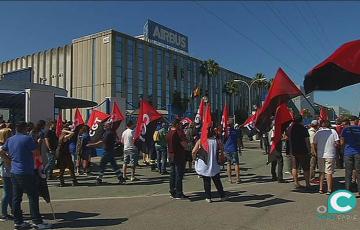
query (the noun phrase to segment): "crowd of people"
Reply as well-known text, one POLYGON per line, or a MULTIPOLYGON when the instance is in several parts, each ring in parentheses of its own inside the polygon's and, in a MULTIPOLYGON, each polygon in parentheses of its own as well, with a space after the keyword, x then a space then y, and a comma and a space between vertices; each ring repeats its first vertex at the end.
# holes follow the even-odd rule
POLYGON ((356 191, 356 185, 360 197, 360 185, 359 181, 360 169, 360 128, 358 118, 354 116, 344 119, 338 119, 336 125, 332 126, 329 120, 313 120, 310 125, 304 127, 302 115, 297 115, 284 132, 282 140, 276 147, 274 152, 270 154, 270 148, 274 135, 274 128, 268 133, 262 135, 265 152, 271 156, 271 172, 273 181, 277 180, 280 184, 286 182, 283 178, 284 157, 288 159, 294 184, 297 189, 305 188, 307 190, 311 190, 311 184, 315 184, 319 186, 319 193, 330 195, 334 190, 334 180, 333 176, 336 168, 341 169, 345 168, 345 188, 350 191, 356 191), (305 182, 305 187, 299 183, 299 172, 302 171, 305 182), (326 180, 326 190, 324 185, 326 180), (318 177, 315 176, 318 171, 318 177))
POLYGON ((156 170, 162 175, 169 174, 169 194, 174 199, 188 199, 183 192, 182 180, 185 172, 193 172, 193 166, 197 174, 203 178, 206 201, 211 202, 211 180, 213 180, 221 199, 225 201, 226 197, 220 178, 220 168, 226 161, 228 162, 227 171, 229 183, 240 183, 240 170, 239 157, 241 150, 242 136, 238 125, 232 125, 228 131, 228 136, 225 140, 222 127, 211 126, 208 131, 209 154, 206 158, 199 157, 200 143, 200 130, 195 128, 194 124, 190 122, 184 124, 177 119, 169 125, 164 122, 159 122, 153 136, 153 146, 148 153, 141 153, 134 143, 135 124, 131 121, 127 122, 125 131, 118 136, 111 122, 104 123, 104 134, 98 141, 91 140, 88 125, 82 125, 75 128, 71 122, 64 123, 61 132, 57 132, 55 120, 47 122, 40 120, 37 124, 20 122, 15 125, 3 122, 0 125, 0 140, 1 174, 3 182, 3 192, 1 220, 14 220, 16 230, 29 227, 39 229, 46 229, 52 226, 42 221, 39 209, 39 196, 38 185, 41 177, 45 177, 49 180, 59 180, 59 187, 65 186, 64 173, 68 169, 72 182, 72 186, 78 185, 77 177, 81 175, 86 176, 93 173, 97 175, 95 183, 99 185, 103 182, 103 176, 107 165, 109 162, 121 185, 128 181, 128 171, 130 167, 130 182, 139 180, 136 176, 136 168, 139 164, 140 154, 149 155, 150 161, 146 163, 146 157, 143 158, 145 164, 150 164, 152 170, 156 170), (23 192, 29 196, 32 225, 23 220, 21 205, 23 192), (92 157, 96 156, 96 148, 103 148, 103 153, 99 165, 99 172, 90 172, 90 166, 92 157), (118 145, 123 148, 123 159, 122 171, 115 158, 115 149, 118 145), (232 165, 234 165, 236 179, 232 180, 232 165), (55 179, 54 169, 60 170, 55 179))
MULTIPOLYGON (((131 121, 127 122, 125 130, 119 136, 114 129, 111 122, 105 122, 103 137, 95 141, 90 138, 89 127, 85 125, 74 127, 71 122, 63 124, 62 132, 57 132, 55 121, 40 121, 36 124, 21 122, 15 125, 4 122, 0 124, 0 139, 1 175, 3 182, 2 216, 1 220, 14 220, 16 230, 31 226, 38 229, 46 229, 52 227, 42 220, 39 210, 39 192, 36 185, 41 177, 45 177, 49 180, 55 180, 54 169, 59 169, 58 179, 60 187, 65 185, 64 174, 67 168, 74 187, 78 184, 77 176, 82 175, 97 174, 95 184, 100 185, 103 181, 103 175, 109 162, 120 184, 124 184, 129 180, 133 182, 139 180, 136 176, 136 168, 139 164, 140 154, 149 154, 151 169, 157 171, 162 175, 169 174, 169 194, 174 199, 188 199, 183 190, 183 178, 185 173, 194 170, 202 178, 205 195, 204 199, 208 202, 212 202, 211 185, 212 180, 219 194, 220 200, 226 200, 227 196, 220 179, 221 168, 226 166, 227 182, 232 183, 241 183, 240 174, 240 158, 243 146, 242 139, 242 132, 238 124, 230 120, 228 128, 224 130, 222 126, 210 125, 207 131, 207 141, 200 138, 200 129, 196 128, 192 122, 182 123, 180 119, 176 119, 170 124, 160 121, 151 139, 152 146, 147 153, 141 153, 134 143, 135 124, 131 121), (32 221, 32 225, 24 221, 21 208, 22 196, 24 192, 28 194, 32 221), (92 157, 96 156, 96 148, 103 148, 103 154, 100 161, 98 172, 90 172, 90 166, 92 157), (123 149, 123 164, 121 168, 115 158, 117 145, 123 149), (204 154, 204 142, 207 146, 207 150, 204 154)), ((351 190, 359 180, 360 164, 360 127, 356 118, 339 121, 335 129, 332 128, 329 121, 312 121, 308 128, 303 125, 301 115, 297 115, 283 134, 282 140, 276 147, 273 153, 269 153, 274 135, 274 128, 268 133, 259 135, 263 137, 262 143, 270 157, 272 179, 281 183, 287 182, 283 178, 284 156, 290 160, 293 180, 295 187, 309 189, 312 182, 319 185, 319 193, 331 194, 334 190, 333 175, 336 167, 340 168, 345 167, 345 183, 346 189, 351 190), (299 179, 300 170, 305 178, 305 187, 300 184, 299 179), (320 173, 316 179, 316 171, 320 173), (324 183, 325 179, 327 185, 325 189, 324 183)))

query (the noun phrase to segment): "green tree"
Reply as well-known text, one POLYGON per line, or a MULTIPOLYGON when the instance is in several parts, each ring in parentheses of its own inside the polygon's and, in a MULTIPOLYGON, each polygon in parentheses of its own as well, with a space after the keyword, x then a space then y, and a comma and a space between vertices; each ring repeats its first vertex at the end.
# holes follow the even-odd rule
MULTIPOLYGON (((200 73, 203 77, 207 79, 207 89, 204 91, 208 93, 212 89, 211 78, 211 77, 215 77, 218 76, 220 69, 219 64, 215 61, 212 59, 208 59, 210 60, 205 61, 204 60, 200 66, 200 73)), ((209 98, 211 102, 213 99, 213 98, 209 98)))
POLYGON ((266 79, 265 74, 258 72, 260 73, 256 73, 253 79, 253 81, 256 81, 254 88, 256 89, 258 99, 257 97, 256 101, 259 101, 261 96, 264 94, 264 90, 268 88, 269 83, 266 79), (265 80, 260 80, 260 79, 264 79, 265 80))

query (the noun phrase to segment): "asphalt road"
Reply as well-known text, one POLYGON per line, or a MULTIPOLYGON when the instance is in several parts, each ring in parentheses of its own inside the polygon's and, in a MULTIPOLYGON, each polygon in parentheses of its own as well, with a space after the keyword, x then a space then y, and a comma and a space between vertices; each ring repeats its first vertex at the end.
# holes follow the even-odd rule
MULTIPOLYGON (((360 229, 360 213, 358 207, 349 214, 333 216, 324 215, 320 218, 317 208, 323 205, 327 206, 327 196, 316 193, 318 189, 314 184, 312 193, 299 190, 295 190, 292 183, 280 184, 271 181, 270 166, 266 166, 266 158, 258 147, 258 142, 245 143, 246 148, 241 159, 242 184, 230 184, 224 177, 222 182, 230 197, 228 201, 222 202, 215 198, 213 203, 206 203, 203 197, 202 181, 193 173, 187 174, 184 181, 184 192, 190 196, 190 200, 171 200, 168 193, 168 176, 162 176, 146 167, 138 169, 138 177, 142 180, 135 182, 130 182, 125 185, 116 185, 116 179, 110 170, 105 179, 105 185, 95 186, 95 176, 89 178, 81 176, 79 180, 81 186, 73 187, 57 187, 57 182, 49 181, 53 205, 56 215, 56 221, 52 220, 51 210, 48 204, 41 202, 41 212, 46 220, 54 224, 54 229, 152 229, 156 230, 167 229, 228 229, 251 230, 295 230, 300 229, 335 230, 355 230, 360 229), (321 219, 326 217, 334 217, 337 219, 321 219)), ((342 188, 344 170, 336 170, 336 187, 342 188)), ((1 222, 0 226, 1 230, 13 229, 13 222, 1 222)), ((28 204, 24 202, 23 209, 28 219, 28 204)))

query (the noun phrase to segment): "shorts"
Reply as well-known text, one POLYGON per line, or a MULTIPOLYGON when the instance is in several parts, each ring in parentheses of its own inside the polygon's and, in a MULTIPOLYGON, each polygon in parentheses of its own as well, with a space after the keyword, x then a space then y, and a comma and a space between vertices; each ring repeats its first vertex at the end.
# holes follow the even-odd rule
POLYGON ((322 173, 330 174, 334 174, 335 164, 336 166, 336 160, 332 158, 318 158, 318 164, 319 172, 322 173))
POLYGON ((234 152, 230 153, 225 152, 225 154, 224 154, 226 158, 227 162, 235 165, 239 165, 239 157, 238 152, 234 152))
POLYGON ((124 164, 129 165, 129 164, 133 166, 139 165, 138 164, 139 155, 137 150, 124 150, 124 164))
POLYGON ((292 155, 292 168, 295 169, 295 168, 298 169, 301 167, 304 171, 306 171, 310 170, 310 162, 311 156, 308 154, 304 154, 306 155, 292 155))

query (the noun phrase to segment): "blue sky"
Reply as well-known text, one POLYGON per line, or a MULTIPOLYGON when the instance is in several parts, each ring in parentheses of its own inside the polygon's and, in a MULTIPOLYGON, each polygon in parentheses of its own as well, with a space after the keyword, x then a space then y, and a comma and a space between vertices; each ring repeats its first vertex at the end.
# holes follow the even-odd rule
MULTIPOLYGON (((6 60, 50 48, 70 43, 72 39, 85 35, 111 28, 132 35, 142 34, 143 26, 148 18, 189 36, 189 52, 192 56, 204 59, 213 58, 222 66, 250 77, 261 71, 269 78, 273 77, 278 67, 282 67, 297 84, 302 84, 305 73, 329 55, 343 43, 360 38, 360 28, 358 24, 360 20, 360 2, 219 2, 214 1, 208 2, 111 2, 0 2, 0 61, 6 60)), ((360 84, 337 91, 327 92, 316 92, 316 101, 325 105, 341 105, 356 114, 360 111, 360 84)))

